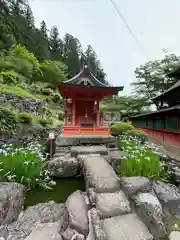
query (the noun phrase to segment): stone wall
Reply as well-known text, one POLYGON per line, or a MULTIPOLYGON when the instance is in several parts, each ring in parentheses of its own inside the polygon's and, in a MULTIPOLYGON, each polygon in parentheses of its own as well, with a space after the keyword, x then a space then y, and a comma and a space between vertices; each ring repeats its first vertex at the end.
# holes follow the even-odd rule
POLYGON ((48 103, 44 100, 37 100, 30 98, 26 97, 26 96, 9 93, 0 93, 0 102, 1 106, 5 105, 8 103, 12 105, 14 107, 18 109, 22 112, 26 112, 30 114, 37 115, 41 113, 41 107, 44 106, 48 105, 48 103))

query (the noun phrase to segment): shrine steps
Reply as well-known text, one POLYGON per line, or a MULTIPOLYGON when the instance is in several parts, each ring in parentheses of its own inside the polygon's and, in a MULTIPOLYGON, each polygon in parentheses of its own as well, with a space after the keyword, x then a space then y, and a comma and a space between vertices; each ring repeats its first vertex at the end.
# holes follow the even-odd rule
POLYGON ((95 135, 90 135, 92 134, 86 135, 77 135, 65 136, 62 134, 58 136, 56 140, 56 146, 63 147, 73 146, 84 145, 106 145, 110 143, 114 143, 115 142, 115 138, 113 136, 95 135))

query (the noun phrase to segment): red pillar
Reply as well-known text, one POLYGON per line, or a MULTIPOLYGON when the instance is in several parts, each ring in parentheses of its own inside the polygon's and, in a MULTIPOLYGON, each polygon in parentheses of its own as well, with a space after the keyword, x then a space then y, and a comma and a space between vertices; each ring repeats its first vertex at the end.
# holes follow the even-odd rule
POLYGON ((100 124, 100 117, 99 104, 99 99, 97 102, 97 117, 96 122, 98 128, 100 124))
POLYGON ((72 99, 72 125, 75 126, 76 110, 76 103, 75 99, 72 99))

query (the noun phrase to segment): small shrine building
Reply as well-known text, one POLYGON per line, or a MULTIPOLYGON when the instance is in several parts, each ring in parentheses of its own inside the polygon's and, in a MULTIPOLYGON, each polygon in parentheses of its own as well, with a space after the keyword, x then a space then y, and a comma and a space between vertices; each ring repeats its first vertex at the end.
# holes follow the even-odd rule
POLYGON ((62 135, 66 136, 75 135, 104 135, 108 136, 110 133, 109 126, 105 125, 103 116, 100 112, 99 104, 101 100, 107 97, 118 94, 118 92, 123 90, 123 86, 115 87, 109 86, 99 81, 89 70, 86 65, 82 70, 82 71, 72 78, 62 83, 58 86, 60 93, 65 101, 65 115, 64 120, 65 118, 64 125, 62 131, 62 135))
MULTIPOLYGON (((130 119, 133 125, 137 128, 141 129, 145 131, 150 135, 157 137, 164 141, 166 141, 174 145, 179 146, 180 146, 180 81, 179 81, 171 87, 166 91, 160 95, 152 99, 157 108, 157 111, 151 112, 146 114, 138 115, 131 117, 130 119)), ((177 79, 177 72, 176 72, 174 73, 169 74, 169 77, 173 77, 175 74, 177 79)), ((178 72, 178 76, 180 76, 180 72, 178 72)))

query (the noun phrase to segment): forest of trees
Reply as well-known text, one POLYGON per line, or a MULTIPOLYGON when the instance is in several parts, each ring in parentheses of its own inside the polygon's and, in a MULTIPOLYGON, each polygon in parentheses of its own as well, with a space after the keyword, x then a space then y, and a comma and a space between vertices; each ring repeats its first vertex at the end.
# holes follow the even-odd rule
POLYGON ((35 27, 35 22, 33 14, 27 0, 0 0, 0 53, 4 55, 4 52, 9 50, 14 44, 20 44, 21 46, 25 46, 27 50, 35 56, 39 62, 46 60, 50 60, 63 63, 67 67, 66 76, 68 79, 74 76, 82 69, 83 65, 87 64, 92 72, 101 82, 105 83, 106 74, 101 66, 101 64, 97 57, 96 53, 90 45, 88 45, 85 52, 83 52, 81 44, 79 40, 75 37, 67 33, 62 37, 59 32, 57 26, 54 26, 49 30, 44 20, 41 21, 40 28, 35 27))
MULTIPOLYGON (((61 36, 56 25, 49 30, 46 25, 45 21, 42 20, 39 29, 35 24, 34 16, 27 0, 0 0, 0 83, 6 84, 13 83, 24 88, 23 82, 27 85, 31 85, 35 82, 35 87, 31 86, 36 92, 41 82, 51 84, 44 87, 53 89, 53 84, 75 76, 82 68, 86 64, 89 66, 90 70, 101 82, 106 83, 106 75, 97 57, 96 53, 89 44, 84 53, 80 41, 75 37, 67 33, 65 36, 61 36)), ((130 96, 117 96, 109 99, 105 99, 102 103, 102 110, 120 118, 123 115, 132 115, 150 111, 151 98, 163 92, 179 80, 177 77, 168 77, 168 73, 180 68, 180 57, 175 55, 164 52, 164 57, 159 60, 155 60, 147 62, 139 66, 135 70, 135 80, 132 84, 133 92, 130 96)), ((131 79, 125 79, 128 81, 131 79)))

